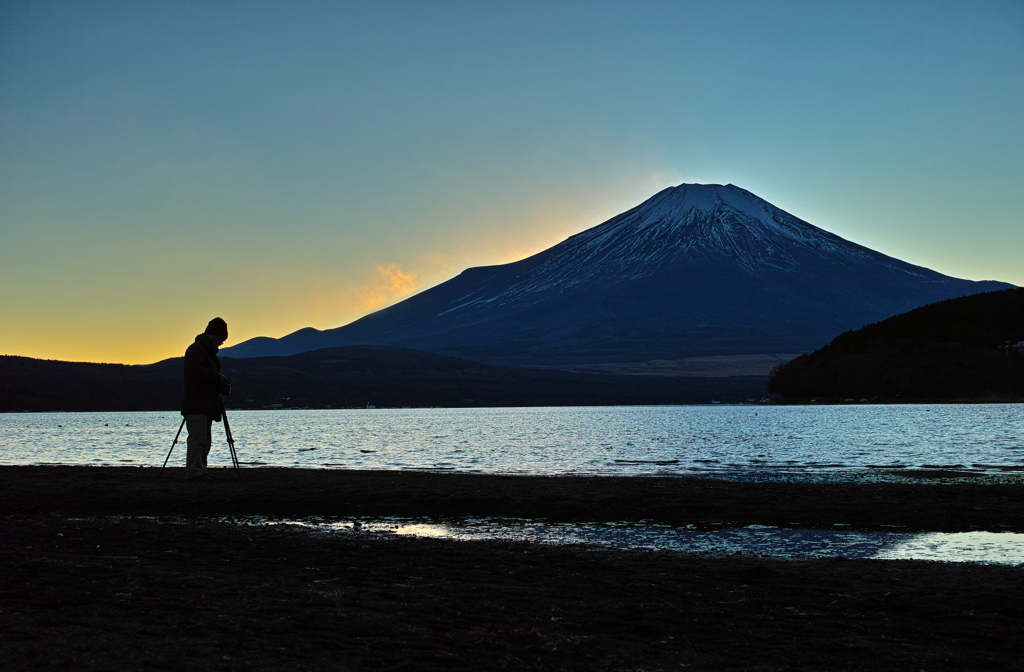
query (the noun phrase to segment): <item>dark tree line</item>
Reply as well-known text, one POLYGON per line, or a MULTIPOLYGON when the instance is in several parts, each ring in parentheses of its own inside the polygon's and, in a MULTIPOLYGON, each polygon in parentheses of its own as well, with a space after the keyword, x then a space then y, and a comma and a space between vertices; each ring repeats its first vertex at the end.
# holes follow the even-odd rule
MULTIPOLYGON (((223 372, 233 380, 232 394, 225 399, 228 408, 265 408, 277 403, 285 407, 364 407, 369 403, 379 407, 423 407, 582 405, 619 405, 707 403, 713 399, 733 402, 767 395, 767 377, 697 378, 597 375, 524 368, 504 368, 461 359, 402 349, 350 346, 288 356, 239 359, 222 358, 223 372)), ((181 359, 173 359, 146 366, 59 362, 7 356, 0 358, 0 411, 26 410, 43 411, 178 410, 181 391, 181 359)))
POLYGON ((838 336, 831 343, 809 355, 799 357, 774 371, 769 382, 770 390, 787 398, 831 397, 846 398, 937 400, 999 398, 1011 399, 1024 398, 1024 351, 1005 347, 1024 340, 1024 289, 1009 289, 953 299, 928 305, 838 336))

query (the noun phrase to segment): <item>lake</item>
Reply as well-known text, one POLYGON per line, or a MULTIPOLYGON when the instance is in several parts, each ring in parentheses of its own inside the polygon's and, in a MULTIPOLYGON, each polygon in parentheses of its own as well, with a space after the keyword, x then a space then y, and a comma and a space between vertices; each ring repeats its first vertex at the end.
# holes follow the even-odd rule
MULTIPOLYGON (((513 474, 668 475, 711 475, 745 479, 842 478, 844 474, 884 473, 925 468, 961 469, 994 474, 1024 470, 1024 406, 1011 404, 933 405, 850 405, 826 406, 694 406, 228 411, 239 458, 245 465, 316 468, 423 470, 513 474)), ((161 465, 182 419, 175 412, 99 412, 0 414, 0 465, 161 465)), ((215 424, 211 465, 231 465, 222 425, 215 424)), ((182 467, 185 458, 184 431, 170 463, 182 467)))

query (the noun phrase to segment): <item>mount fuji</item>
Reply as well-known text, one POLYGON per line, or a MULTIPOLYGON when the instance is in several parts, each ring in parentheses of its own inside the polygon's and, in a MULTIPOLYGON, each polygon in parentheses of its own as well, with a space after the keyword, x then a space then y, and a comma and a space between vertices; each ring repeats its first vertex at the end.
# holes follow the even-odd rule
POLYGON ((1007 282, 961 280, 881 254, 815 227, 737 186, 684 184, 663 190, 636 207, 533 256, 513 263, 467 269, 457 277, 342 327, 323 331, 307 328, 278 339, 258 337, 221 351, 231 357, 286 355, 342 345, 372 344, 423 350, 504 365, 555 366, 680 359, 697 356, 808 352, 819 348, 839 334, 939 300, 1011 287, 1007 282))

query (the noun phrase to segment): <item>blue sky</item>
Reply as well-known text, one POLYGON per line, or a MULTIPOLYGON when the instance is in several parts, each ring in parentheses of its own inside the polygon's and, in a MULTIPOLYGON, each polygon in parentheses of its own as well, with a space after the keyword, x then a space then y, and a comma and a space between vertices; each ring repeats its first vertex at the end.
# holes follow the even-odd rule
POLYGON ((228 319, 232 343, 257 335, 280 336, 305 326, 333 328, 472 266, 507 262, 537 252, 681 182, 733 183, 824 229, 885 253, 953 276, 1024 284, 1024 123, 1024 4, 1017 2, 363 2, 43 2, 0 3, 0 353, 52 358, 141 363, 177 355, 211 316, 228 319))

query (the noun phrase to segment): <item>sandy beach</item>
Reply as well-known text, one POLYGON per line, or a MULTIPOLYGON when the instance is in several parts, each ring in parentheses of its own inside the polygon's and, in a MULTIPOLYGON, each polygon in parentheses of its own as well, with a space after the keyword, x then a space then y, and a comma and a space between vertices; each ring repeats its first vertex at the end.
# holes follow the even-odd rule
POLYGON ((152 669, 665 670, 698 669, 772 670, 866 670, 1019 669, 1022 568, 908 561, 829 560, 782 561, 756 557, 552 547, 502 542, 456 542, 366 534, 326 535, 284 526, 246 527, 216 522, 205 516, 225 514, 449 517, 499 515, 566 521, 648 520, 674 524, 751 523, 824 527, 839 522, 867 529, 896 524, 915 530, 1019 529, 1024 521, 1019 486, 968 479, 897 484, 763 484, 675 478, 539 478, 420 473, 248 469, 239 483, 224 469, 216 483, 185 483, 179 470, 146 468, 0 467, 0 644, 4 669, 152 669))
POLYGON ((829 528, 838 523, 869 530, 897 524, 911 531, 1024 531, 1024 499, 1020 495, 1024 476, 1014 475, 999 483, 985 476, 957 477, 954 471, 914 471, 915 477, 904 483, 881 483, 868 480, 836 483, 738 482, 707 478, 511 476, 435 472, 324 470, 276 468, 243 468, 240 481, 228 468, 211 470, 220 477, 216 483, 185 483, 182 469, 145 467, 0 466, 0 512, 11 514, 61 513, 71 515, 207 515, 230 514, 281 516, 328 515, 367 516, 500 516, 544 519, 557 522, 649 521, 674 525, 719 523, 829 528))

